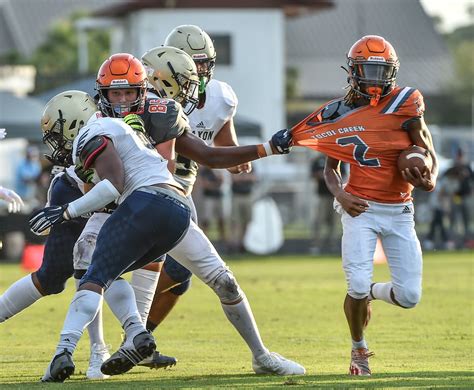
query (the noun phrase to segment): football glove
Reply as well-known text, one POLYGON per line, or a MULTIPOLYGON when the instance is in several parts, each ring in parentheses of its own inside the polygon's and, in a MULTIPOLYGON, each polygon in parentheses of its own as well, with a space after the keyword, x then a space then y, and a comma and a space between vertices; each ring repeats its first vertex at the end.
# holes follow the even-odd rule
POLYGON ((92 180, 94 176, 94 172, 93 169, 89 169, 85 170, 82 164, 78 163, 75 167, 74 170, 79 179, 85 183, 92 183, 92 180))
POLYGON ((272 136, 271 141, 273 147, 277 150, 278 154, 288 154, 290 151, 292 147, 293 143, 292 136, 290 130, 286 129, 284 129, 277 132, 272 136))
POLYGON ((54 225, 59 224, 68 220, 69 220, 65 212, 68 206, 67 204, 60 206, 50 206, 36 211, 32 213, 29 219, 29 223, 30 229, 34 234, 39 235, 44 235, 46 231, 54 225))
POLYGON ((139 115, 135 114, 127 114, 123 119, 123 121, 131 127, 134 131, 145 133, 145 126, 143 121, 139 115))

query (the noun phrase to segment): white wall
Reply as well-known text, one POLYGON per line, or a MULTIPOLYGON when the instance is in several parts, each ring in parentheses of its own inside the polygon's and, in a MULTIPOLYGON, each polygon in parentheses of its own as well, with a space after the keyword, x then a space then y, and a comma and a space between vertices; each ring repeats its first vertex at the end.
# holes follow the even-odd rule
POLYGON ((161 45, 170 31, 175 27, 182 24, 197 24, 210 34, 231 34, 232 50, 232 66, 217 65, 214 78, 230 83, 239 98, 238 114, 261 124, 266 137, 285 126, 284 92, 285 69, 284 56, 285 52, 284 25, 284 16, 280 10, 246 10, 238 9, 216 10, 210 9, 202 10, 178 9, 168 10, 148 10, 132 13, 125 24, 129 30, 124 33, 125 40, 123 50, 130 52, 139 57, 148 49, 161 45))

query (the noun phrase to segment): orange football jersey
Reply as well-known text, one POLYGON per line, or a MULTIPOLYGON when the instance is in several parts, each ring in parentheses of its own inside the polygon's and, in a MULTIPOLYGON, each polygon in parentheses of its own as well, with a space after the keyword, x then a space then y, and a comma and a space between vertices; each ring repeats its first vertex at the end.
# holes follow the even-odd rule
POLYGON ((334 100, 323 106, 292 128, 293 141, 295 145, 304 146, 321 152, 333 158, 346 162, 350 164, 350 171, 349 180, 345 190, 358 197, 383 203, 400 203, 410 200, 413 187, 408 182, 404 181, 397 167, 397 160, 400 152, 410 146, 412 142, 406 130, 402 127, 404 123, 413 118, 420 117, 424 114, 423 97, 417 89, 396 87, 390 94, 381 99, 378 105, 374 107, 369 105, 356 108, 346 112, 334 119, 325 120, 324 109, 338 101, 334 100))

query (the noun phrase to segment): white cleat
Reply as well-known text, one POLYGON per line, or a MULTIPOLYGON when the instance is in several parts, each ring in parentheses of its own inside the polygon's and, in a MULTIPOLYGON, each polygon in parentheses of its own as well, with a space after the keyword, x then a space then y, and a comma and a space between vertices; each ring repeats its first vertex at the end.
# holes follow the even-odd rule
POLYGON ((288 359, 287 359, 275 352, 271 352, 257 358, 253 357, 252 362, 253 369, 256 374, 263 374, 290 375, 303 375, 307 372, 304 367, 297 363, 288 359))
POLYGON ((97 344, 93 344, 91 348, 90 360, 89 361, 89 366, 86 373, 86 377, 89 379, 105 379, 109 378, 109 375, 103 374, 101 371, 101 366, 106 360, 110 358, 110 354, 106 345, 97 344))

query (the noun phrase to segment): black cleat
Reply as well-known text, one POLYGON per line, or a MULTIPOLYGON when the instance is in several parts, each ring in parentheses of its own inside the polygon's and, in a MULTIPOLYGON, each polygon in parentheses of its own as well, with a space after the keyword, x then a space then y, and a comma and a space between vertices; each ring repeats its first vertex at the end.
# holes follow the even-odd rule
POLYGON ((148 367, 151 369, 155 369, 171 367, 176 365, 177 361, 176 357, 172 357, 164 355, 157 351, 155 351, 152 356, 149 357, 143 360, 139 363, 138 362, 138 366, 148 367))
POLYGON ((75 370, 75 366, 72 359, 72 354, 65 349, 62 353, 56 355, 50 363, 45 374, 44 375, 41 380, 43 382, 63 382, 67 379, 73 374, 75 370))
POLYGON ((135 336, 132 342, 125 341, 121 347, 107 360, 102 364, 101 369, 102 373, 108 375, 117 375, 125 373, 142 361, 153 354, 156 348, 156 344, 152 335, 147 332, 142 332, 135 336))

